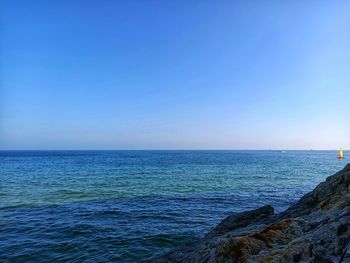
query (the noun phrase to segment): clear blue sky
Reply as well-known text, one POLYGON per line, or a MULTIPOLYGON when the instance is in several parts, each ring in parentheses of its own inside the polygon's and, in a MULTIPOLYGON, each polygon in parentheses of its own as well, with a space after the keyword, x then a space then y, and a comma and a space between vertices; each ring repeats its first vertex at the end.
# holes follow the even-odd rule
POLYGON ((6 1, 1 1, 0 26, 0 149, 242 149, 335 149, 341 146, 350 149, 350 1, 343 1, 86 1, 6 1))

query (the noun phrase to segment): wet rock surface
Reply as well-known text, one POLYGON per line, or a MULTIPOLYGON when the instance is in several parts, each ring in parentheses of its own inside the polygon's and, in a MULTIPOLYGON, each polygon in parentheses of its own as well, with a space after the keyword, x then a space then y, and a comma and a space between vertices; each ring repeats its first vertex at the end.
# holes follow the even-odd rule
POLYGON ((350 163, 344 169, 326 179, 326 181, 321 183, 311 192, 302 197, 298 202, 282 213, 274 214, 273 208, 268 205, 254 210, 231 215, 226 218, 210 232, 201 239, 192 244, 178 248, 163 256, 147 260, 144 262, 208 262, 217 263, 240 262, 302 262, 327 263, 350 262, 350 163))

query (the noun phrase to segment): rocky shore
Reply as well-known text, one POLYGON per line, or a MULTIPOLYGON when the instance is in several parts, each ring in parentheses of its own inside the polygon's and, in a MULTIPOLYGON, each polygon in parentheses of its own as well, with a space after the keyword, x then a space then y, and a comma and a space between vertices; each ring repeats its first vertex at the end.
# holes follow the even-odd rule
POLYGON ((326 181, 321 183, 311 192, 302 197, 298 202, 282 213, 275 214, 273 207, 268 205, 251 211, 231 215, 226 218, 210 232, 196 242, 187 246, 180 247, 163 256, 145 261, 154 263, 169 262, 210 262, 214 263, 239 262, 309 262, 321 263, 350 262, 350 163, 344 169, 326 179, 326 181))

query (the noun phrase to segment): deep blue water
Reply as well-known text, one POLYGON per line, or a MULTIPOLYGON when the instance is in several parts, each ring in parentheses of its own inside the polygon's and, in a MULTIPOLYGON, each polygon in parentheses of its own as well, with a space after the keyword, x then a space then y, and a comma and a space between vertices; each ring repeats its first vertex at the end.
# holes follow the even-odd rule
POLYGON ((277 212, 282 211, 328 176, 343 168, 346 162, 337 160, 335 151, 131 151, 0 151, 0 262, 133 262, 163 253, 178 245, 190 242, 200 237, 231 213, 254 208, 267 204, 273 205, 277 212))

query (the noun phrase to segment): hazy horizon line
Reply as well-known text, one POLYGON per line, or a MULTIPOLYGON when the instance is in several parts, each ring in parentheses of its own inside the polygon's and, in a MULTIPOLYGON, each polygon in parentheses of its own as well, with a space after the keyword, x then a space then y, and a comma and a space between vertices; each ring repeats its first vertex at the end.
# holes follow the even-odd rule
MULTIPOLYGON (((87 149, 72 148, 54 149, 0 149, 0 151, 338 151, 340 148, 332 149, 317 149, 303 148, 305 149, 300 148, 296 149, 276 148, 253 149, 239 148, 145 148, 141 149, 129 148, 117 148, 105 149, 101 148, 87 149)), ((344 147, 343 150, 347 150, 344 147)))

